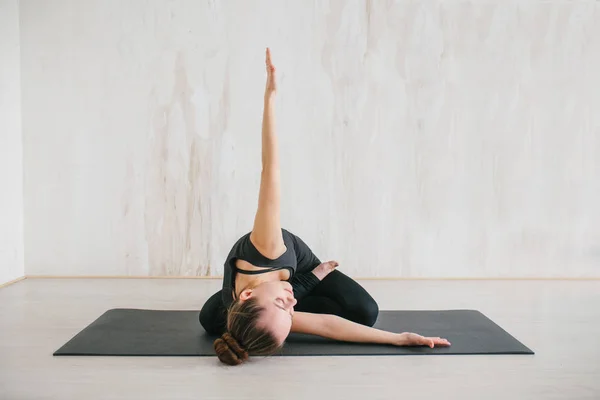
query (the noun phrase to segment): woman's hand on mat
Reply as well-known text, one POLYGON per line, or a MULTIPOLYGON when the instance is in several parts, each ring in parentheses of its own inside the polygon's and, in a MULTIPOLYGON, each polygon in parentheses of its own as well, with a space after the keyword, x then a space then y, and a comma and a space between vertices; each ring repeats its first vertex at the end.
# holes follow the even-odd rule
POLYGON ((273 96, 276 92, 277 88, 276 77, 276 70, 272 62, 270 50, 268 47, 266 50, 266 61, 267 79, 265 93, 265 98, 269 98, 273 96))
POLYGON ((427 346, 431 348, 436 347, 434 346, 446 347, 452 344, 446 339, 438 337, 426 337, 413 333, 409 332, 405 332, 398 335, 398 340, 397 345, 402 346, 427 346))
POLYGON ((326 276, 334 270, 339 264, 337 261, 329 261, 322 263, 313 269, 313 273, 319 280, 323 280, 326 276))

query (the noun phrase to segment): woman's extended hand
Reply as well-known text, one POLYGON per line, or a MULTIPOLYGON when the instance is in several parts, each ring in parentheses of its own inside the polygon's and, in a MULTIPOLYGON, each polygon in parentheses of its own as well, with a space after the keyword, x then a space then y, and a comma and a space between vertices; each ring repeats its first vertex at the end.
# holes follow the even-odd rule
POLYGON ((421 346, 423 345, 432 348, 436 346, 443 347, 447 347, 451 345, 451 344, 447 339, 438 337, 426 337, 413 333, 409 332, 405 332, 398 335, 398 338, 395 344, 399 346, 421 346))
POLYGON ((266 61, 267 79, 265 93, 265 97, 268 98, 272 96, 276 93, 277 88, 276 79, 276 70, 272 62, 270 50, 268 47, 266 50, 266 61))

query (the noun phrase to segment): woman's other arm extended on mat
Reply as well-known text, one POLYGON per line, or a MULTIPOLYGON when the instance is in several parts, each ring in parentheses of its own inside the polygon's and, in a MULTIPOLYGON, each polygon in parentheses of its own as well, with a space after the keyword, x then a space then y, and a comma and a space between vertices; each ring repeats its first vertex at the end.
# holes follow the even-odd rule
POLYGON ((399 346, 428 346, 432 348, 435 346, 450 347, 450 342, 444 338, 434 337, 425 337, 411 332, 395 333, 381 330, 356 323, 334 315, 297 312, 293 315, 292 326, 292 332, 305 333, 315 335, 340 341, 364 343, 389 344, 399 346))
POLYGON ((277 138, 275 130, 274 111, 275 94, 277 89, 275 68, 272 62, 270 50, 266 49, 266 58, 267 80, 265 90, 262 129, 262 165, 260 189, 258 203, 258 207, 255 217, 253 229, 250 236, 250 240, 259 251, 266 257, 273 259, 278 257, 285 252, 285 245, 283 239, 280 220, 280 171, 277 138))

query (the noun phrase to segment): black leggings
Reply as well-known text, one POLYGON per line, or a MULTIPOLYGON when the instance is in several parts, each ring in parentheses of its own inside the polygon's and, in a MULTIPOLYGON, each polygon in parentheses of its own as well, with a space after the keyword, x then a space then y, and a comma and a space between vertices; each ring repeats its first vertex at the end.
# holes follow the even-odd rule
MULTIPOLYGON (((334 270, 329 274, 307 295, 298 301, 295 307, 295 311, 323 314, 332 314, 363 325, 373 326, 377 320, 379 308, 376 302, 362 286, 338 270, 334 270)), ((225 311, 221 298, 221 290, 210 297, 204 305, 199 316, 200 323, 208 334, 221 334, 225 328, 225 322, 223 318, 225 311)))

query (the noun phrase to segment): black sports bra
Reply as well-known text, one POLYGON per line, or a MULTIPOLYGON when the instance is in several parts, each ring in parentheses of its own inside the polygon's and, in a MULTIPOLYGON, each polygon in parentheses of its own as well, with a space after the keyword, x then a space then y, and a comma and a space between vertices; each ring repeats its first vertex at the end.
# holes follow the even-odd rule
POLYGON ((290 272, 290 280, 293 278, 296 272, 299 257, 304 257, 304 253, 300 254, 295 253, 298 246, 296 237, 286 230, 282 229, 282 234, 286 248, 286 252, 276 259, 268 259, 261 254, 250 241, 250 232, 241 237, 232 247, 226 259, 224 266, 223 286, 222 295, 223 303, 227 308, 233 300, 231 293, 234 291, 236 272, 247 275, 256 275, 288 268, 290 272), (241 269, 236 267, 235 263, 237 259, 243 260, 262 269, 249 271, 241 269))
MULTIPOLYGON (((246 275, 257 275, 273 271, 276 271, 284 269, 290 269, 290 279, 293 277, 294 271, 292 267, 283 266, 275 267, 261 267, 264 269, 258 270, 245 270, 241 269, 234 265, 233 266, 234 273, 233 276, 232 289, 235 294, 235 272, 236 273, 240 273, 246 275)), ((237 297, 233 293, 232 298, 237 297)))
POLYGON ((294 270, 292 267, 283 266, 277 267, 264 267, 263 266, 261 270, 247 270, 241 269, 234 265, 233 264, 233 268, 235 272, 246 275, 257 275, 270 272, 284 269, 288 269, 290 273, 290 278, 293 276, 294 270))

